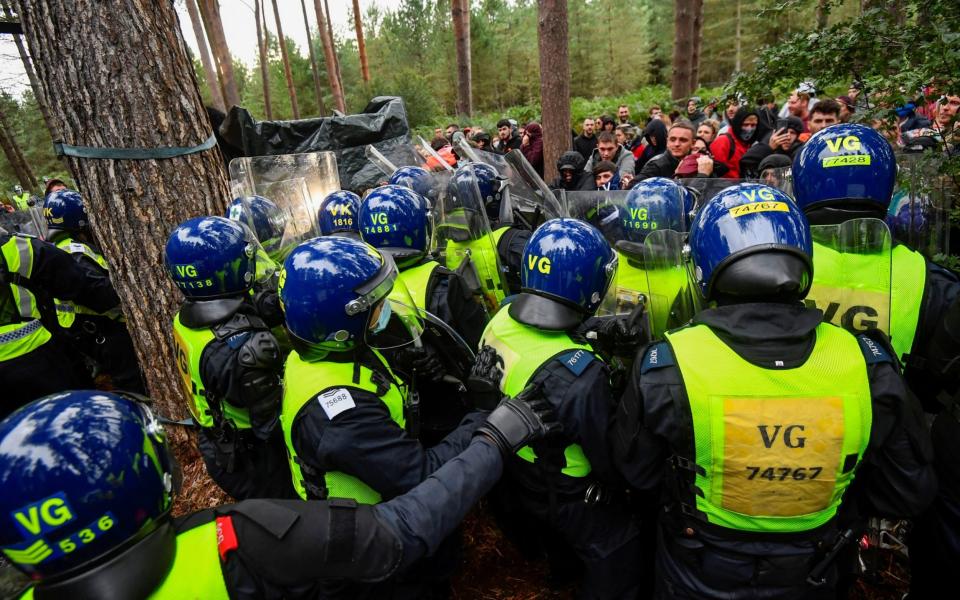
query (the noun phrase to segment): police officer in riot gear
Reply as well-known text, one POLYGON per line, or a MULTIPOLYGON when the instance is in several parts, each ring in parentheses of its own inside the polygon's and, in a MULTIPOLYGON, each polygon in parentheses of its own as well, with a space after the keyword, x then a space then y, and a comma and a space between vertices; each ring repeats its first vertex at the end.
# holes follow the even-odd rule
POLYGON ((180 475, 163 430, 146 405, 120 394, 80 391, 49 396, 30 404, 0 423, 0 487, 18 492, 0 496, 3 525, 0 529, 0 548, 15 566, 33 580, 21 598, 97 598, 101 600, 208 598, 248 599, 289 597, 328 598, 324 587, 358 581, 382 581, 404 571, 422 557, 433 552, 500 475, 504 456, 549 431, 553 425, 538 408, 516 398, 505 402, 487 418, 453 464, 443 467, 405 494, 373 507, 349 501, 249 500, 172 519, 171 510, 180 475))
POLYGON ((282 392, 280 378, 284 357, 269 325, 256 310, 250 293, 264 264, 269 271, 271 263, 249 229, 237 222, 221 217, 198 217, 184 222, 174 230, 167 242, 164 259, 168 273, 186 299, 172 320, 178 367, 190 400, 189 408, 200 428, 199 447, 208 473, 219 486, 236 499, 294 497, 278 419, 282 392))
MULTIPOLYGON (((91 362, 98 374, 108 376, 112 388, 139 393, 145 392, 142 375, 123 314, 117 307, 103 313, 72 301, 56 299, 55 304, 59 324, 64 332, 68 343, 77 353, 91 362)), ((43 210, 49 232, 49 241, 69 254, 90 278, 109 278, 109 265, 95 244, 89 229, 89 222, 80 193, 65 189, 49 194, 44 201, 43 210)))
MULTIPOLYGON (((911 587, 916 595, 935 594, 951 581, 952 570, 960 559, 960 529, 955 516, 960 510, 960 469, 951 466, 949 457, 957 454, 960 437, 957 403, 958 359, 960 355, 960 335, 954 324, 960 321, 960 277, 902 244, 894 244, 892 251, 889 288, 889 333, 896 356, 902 361, 906 382, 928 412, 938 413, 933 425, 933 439, 940 477, 940 494, 930 513, 918 521, 911 545, 913 572, 911 587)), ((879 133, 860 124, 841 124, 827 128, 810 138, 795 158, 792 171, 797 204, 806 214, 812 225, 832 225, 848 223, 856 219, 885 219, 897 179, 897 167, 891 147, 879 133)), ((828 289, 819 290, 815 288, 811 293, 819 307, 841 317, 852 312, 872 310, 868 302, 861 302, 859 307, 844 306, 832 296, 828 289)), ((857 280, 870 276, 871 269, 863 269, 852 277, 843 277, 846 284, 870 287, 874 282, 857 280)), ((819 274, 830 267, 819 262, 815 251, 814 262, 819 274)), ((884 282, 875 282, 879 288, 884 282)))
POLYGON ((340 190, 331 193, 324 198, 318 211, 318 222, 320 234, 325 236, 334 235, 359 239, 360 235, 359 228, 359 215, 361 200, 357 194, 344 190, 340 190))
POLYGON ((252 230, 261 246, 266 252, 270 259, 279 265, 290 251, 291 247, 284 244, 283 237, 287 216, 271 199, 258 195, 235 197, 230 203, 224 216, 232 220, 242 223, 252 230))
POLYGON ((0 416, 4 416, 25 403, 40 396, 89 384, 89 375, 74 367, 74 363, 52 334, 58 327, 53 298, 77 303, 101 313, 119 308, 119 300, 108 278, 102 275, 93 276, 69 255, 52 244, 24 235, 9 235, 0 228, 0 389, 4 390, 0 405, 0 416))
MULTIPOLYGON (((393 258, 360 241, 341 237, 322 237, 304 242, 288 256, 280 276, 280 297, 293 350, 285 362, 281 423, 296 492, 303 499, 348 498, 362 504, 376 504, 407 492, 464 449, 482 420, 481 412, 472 412, 441 443, 426 449, 411 432, 418 424, 418 401, 385 360, 382 351, 419 343, 420 317, 398 273, 393 258)), ((347 594, 428 594, 432 584, 419 577, 399 583, 391 580, 386 591, 351 587, 347 594)), ((430 574, 442 579, 444 572, 430 574)))
MULTIPOLYGON (((613 404, 609 367, 586 344, 576 341, 570 334, 597 310, 615 280, 618 257, 598 230, 581 220, 553 219, 540 226, 530 239, 523 256, 522 292, 493 317, 482 335, 481 356, 492 355, 492 376, 504 394, 513 396, 529 386, 556 408, 563 432, 524 448, 508 464, 503 493, 523 519, 534 521, 544 537, 568 544, 583 563, 584 574, 579 593, 580 598, 629 598, 638 593, 642 578, 636 567, 640 553, 638 532, 618 490, 622 489, 607 450, 606 435, 613 404)), ((550 544, 548 554, 557 551, 556 544, 550 544)))
POLYGON ((884 335, 877 332, 855 336, 824 321, 823 312, 802 305, 812 279, 812 245, 808 221, 785 194, 759 184, 742 184, 723 191, 703 206, 691 225, 689 242, 696 287, 711 307, 698 314, 691 325, 667 333, 666 340, 648 345, 636 359, 633 375, 615 416, 611 438, 617 467, 634 489, 661 494, 656 566, 659 598, 788 598, 831 597, 837 574, 831 563, 842 541, 859 537, 847 528, 848 519, 839 515, 840 508, 895 518, 915 516, 932 500, 936 485, 920 408, 908 395, 898 371, 898 362, 884 335))

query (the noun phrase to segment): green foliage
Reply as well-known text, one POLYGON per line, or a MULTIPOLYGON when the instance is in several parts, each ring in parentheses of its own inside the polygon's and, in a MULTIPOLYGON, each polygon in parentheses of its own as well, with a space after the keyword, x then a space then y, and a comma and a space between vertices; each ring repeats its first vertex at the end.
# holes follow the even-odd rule
MULTIPOLYGON (((53 143, 35 98, 30 90, 18 100, 5 93, 0 93, 0 102, 13 135, 38 182, 38 188, 29 191, 42 196, 44 185, 41 179, 45 176, 61 178, 71 186, 73 180, 62 162, 57 159, 53 151, 53 143)), ((5 156, 0 153, 0 198, 10 198, 13 186, 20 183, 5 156)))

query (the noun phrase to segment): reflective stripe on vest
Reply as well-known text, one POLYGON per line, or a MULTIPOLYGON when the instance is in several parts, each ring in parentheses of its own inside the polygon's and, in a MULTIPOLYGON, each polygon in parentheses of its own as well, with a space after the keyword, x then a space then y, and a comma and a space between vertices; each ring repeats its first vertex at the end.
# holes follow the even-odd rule
POLYGON ((903 245, 898 245, 893 248, 891 303, 891 342, 900 360, 903 361, 905 357, 912 349, 918 324, 926 283, 926 261, 922 254, 914 251, 903 245))
MULTIPOLYGON (((520 323, 511 317, 508 310, 500 310, 492 317, 483 333, 480 345, 492 346, 504 362, 500 387, 504 394, 513 397, 520 393, 541 367, 557 356, 566 352, 579 350, 592 353, 590 346, 575 343, 566 333, 540 330, 520 323)), ((585 477, 590 473, 591 467, 579 444, 570 444, 564 448, 565 465, 560 472, 571 477, 585 477)), ((532 448, 524 446, 516 454, 525 461, 533 463, 537 457, 532 448)))
MULTIPOLYGON (((67 300, 55 299, 55 306, 60 326, 68 329, 74 324, 77 313, 94 316, 100 316, 120 321, 124 321, 122 313, 118 307, 102 313, 67 300)), ((70 254, 81 254, 92 260, 105 271, 109 271, 108 265, 105 259, 86 244, 77 242, 68 236, 56 242, 56 246, 70 254)))
POLYGON ((736 530, 756 532, 801 532, 819 527, 833 518, 869 442, 872 418, 872 405, 866 363, 855 336, 827 323, 817 327, 815 347, 804 364, 794 369, 765 369, 748 363, 718 338, 707 326, 699 325, 677 330, 666 335, 680 370, 690 405, 697 466, 695 505, 710 523, 736 530))
MULTIPOLYGON (((11 282, 8 287, 15 304, 19 320, 11 323, 0 323, 0 361, 10 360, 29 353, 51 339, 51 333, 39 322, 40 314, 35 297, 27 288, 11 282)), ((12 236, 0 247, 6 271, 28 278, 32 275, 33 259, 33 247, 28 237, 12 236)), ((8 313, 7 317, 14 317, 8 313)))
MULTIPOLYGON (((205 347, 216 338, 212 328, 190 329, 181 323, 179 312, 173 317, 173 332, 176 349, 176 362, 186 391, 191 400, 188 407, 198 425, 205 428, 213 428, 216 424, 208 403, 200 372, 200 363, 205 347)), ((238 429, 250 429, 250 418, 247 409, 236 407, 222 399, 219 403, 225 419, 231 422, 238 429)))
POLYGON ((502 274, 498 270, 499 261, 497 249, 500 240, 509 228, 505 227, 494 231, 492 235, 493 245, 489 244, 491 237, 485 236, 480 239, 463 242, 448 240, 446 250, 446 267, 451 270, 456 270, 468 252, 472 263, 476 270, 480 285, 488 307, 498 307, 506 296, 503 286, 502 274))
MULTIPOLYGON (((427 290, 430 279, 434 270, 440 266, 436 261, 430 261, 423 264, 403 270, 399 274, 399 278, 404 284, 418 308, 422 310, 428 310, 427 301, 427 290)), ((403 302, 403 299, 391 292, 390 296, 391 300, 403 302)))
MULTIPOLYGON (((298 415, 305 405, 327 391, 336 388, 359 389, 377 396, 377 385, 373 380, 373 371, 361 364, 359 371, 359 382, 353 382, 354 363, 323 361, 309 363, 302 360, 296 351, 292 351, 285 360, 283 394, 280 420, 295 489, 302 499, 308 499, 305 481, 292 440, 292 429, 298 415)), ((359 479, 343 472, 329 471, 324 474, 328 497, 351 498, 361 504, 375 504, 381 501, 381 495, 359 479)), ((393 421, 401 428, 405 427, 403 392, 392 382, 389 389, 380 399, 386 406, 393 421)), ((387 364, 380 355, 376 354, 382 365, 387 364)))

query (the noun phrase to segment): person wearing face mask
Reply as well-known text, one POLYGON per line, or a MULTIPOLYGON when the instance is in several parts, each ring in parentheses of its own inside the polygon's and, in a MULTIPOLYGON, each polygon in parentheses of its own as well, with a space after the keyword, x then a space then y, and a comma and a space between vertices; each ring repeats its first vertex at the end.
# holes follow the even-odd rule
POLYGON ((714 161, 722 163, 727 166, 727 171, 722 177, 730 179, 740 179, 739 164, 741 159, 754 142, 759 119, 754 108, 742 105, 737 111, 731 120, 729 129, 717 137, 712 143, 710 148, 714 161))

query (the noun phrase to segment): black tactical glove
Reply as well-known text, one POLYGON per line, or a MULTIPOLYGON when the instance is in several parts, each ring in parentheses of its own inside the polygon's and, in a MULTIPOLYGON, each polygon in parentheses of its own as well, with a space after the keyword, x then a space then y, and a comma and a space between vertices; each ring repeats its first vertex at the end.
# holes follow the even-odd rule
POLYGON ((488 345, 481 347, 466 383, 468 403, 474 408, 487 411, 492 411, 498 406, 503 396, 500 390, 499 385, 503 375, 502 369, 503 361, 494 348, 488 345))
POLYGON ((440 381, 447 372, 436 350, 428 346, 414 347, 416 346, 406 346, 401 352, 399 359, 399 363, 405 367, 408 372, 416 375, 418 379, 433 382, 440 381))
POLYGON ((258 314, 261 317, 268 327, 272 328, 283 324, 285 319, 280 305, 278 293, 274 290, 265 289, 258 292, 254 295, 253 303, 258 314))
POLYGON ((474 435, 484 436, 495 444, 505 456, 515 453, 520 448, 555 432, 559 431, 561 427, 557 420, 552 407, 539 393, 539 386, 530 385, 515 398, 505 400, 489 415, 486 421, 476 431, 474 435))
POLYGON ((588 318, 577 330, 578 337, 582 338, 596 350, 609 356, 618 356, 626 358, 632 358, 640 348, 650 341, 650 334, 647 328, 646 321, 640 312, 640 318, 636 318, 633 314, 588 318))

